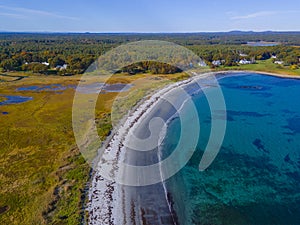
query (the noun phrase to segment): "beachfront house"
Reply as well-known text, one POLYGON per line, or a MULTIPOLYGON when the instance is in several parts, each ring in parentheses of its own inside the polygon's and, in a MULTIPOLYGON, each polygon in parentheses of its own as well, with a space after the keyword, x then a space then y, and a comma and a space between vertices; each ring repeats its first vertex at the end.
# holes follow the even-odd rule
POLYGON ((199 61, 198 65, 201 67, 206 67, 207 65, 204 60, 200 60, 202 61, 199 61))
POLYGON ((214 66, 218 66, 222 65, 222 64, 221 60, 216 60, 212 61, 212 63, 214 66))
POLYGON ((285 62, 282 61, 274 61, 275 64, 281 65, 285 62))
POLYGON ((245 59, 241 59, 239 62, 239 64, 245 65, 246 64, 252 64, 253 62, 245 59))

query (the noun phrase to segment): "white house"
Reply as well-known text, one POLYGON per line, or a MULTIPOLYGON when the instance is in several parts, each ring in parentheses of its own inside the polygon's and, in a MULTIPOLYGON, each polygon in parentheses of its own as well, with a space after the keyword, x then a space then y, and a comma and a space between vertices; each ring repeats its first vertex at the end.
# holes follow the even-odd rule
POLYGON ((281 61, 276 61, 273 63, 281 65, 285 62, 281 61))
POLYGON ((215 66, 220 66, 222 64, 221 60, 215 60, 211 62, 213 63, 212 64, 215 66))
POLYGON ((41 64, 48 66, 49 66, 49 63, 47 62, 42 62, 41 64))
POLYGON ((239 64, 252 64, 252 61, 246 60, 247 59, 243 59, 239 61, 239 64))
POLYGON ((206 67, 208 65, 202 60, 197 64, 201 67, 206 67))
POLYGON ((249 55, 242 53, 240 53, 239 56, 243 57, 247 57, 249 55))
POLYGON ((69 65, 65 64, 64 65, 60 66, 62 65, 57 65, 55 69, 60 70, 67 69, 67 66, 69 65))

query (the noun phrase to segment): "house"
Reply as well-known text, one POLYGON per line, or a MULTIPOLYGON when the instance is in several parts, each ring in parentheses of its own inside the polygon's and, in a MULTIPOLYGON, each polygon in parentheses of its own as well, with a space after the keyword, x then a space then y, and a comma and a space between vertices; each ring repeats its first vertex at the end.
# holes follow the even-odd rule
POLYGON ((197 64, 201 67, 206 67, 208 65, 202 60, 197 64))
POLYGON ((41 64, 48 66, 51 65, 47 62, 42 62, 41 64))
POLYGON ((239 61, 239 64, 243 64, 243 65, 247 64, 251 64, 254 62, 244 59, 243 59, 239 61))
POLYGON ((221 60, 216 60, 212 61, 212 63, 214 66, 218 66, 222 65, 222 64, 221 60))
POLYGON ((67 66, 69 65, 65 64, 63 65, 58 65, 54 68, 57 70, 63 70, 67 69, 67 66))
POLYGON ((29 62, 31 63, 26 62, 23 64, 27 65, 32 64, 42 64, 47 66, 51 65, 47 62, 29 62))
POLYGON ((273 63, 280 65, 281 65, 285 62, 281 61, 276 61, 273 63))
POLYGON ((247 57, 249 55, 242 53, 240 53, 239 56, 243 57, 247 57))
POLYGON ((276 55, 272 55, 271 58, 273 59, 277 59, 277 56, 276 55))

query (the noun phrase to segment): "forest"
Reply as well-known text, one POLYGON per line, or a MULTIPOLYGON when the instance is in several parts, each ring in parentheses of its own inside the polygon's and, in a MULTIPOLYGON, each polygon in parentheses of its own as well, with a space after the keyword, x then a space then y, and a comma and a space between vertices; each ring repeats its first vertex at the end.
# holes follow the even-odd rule
MULTIPOLYGON (((3 72, 10 71, 28 71, 39 74, 60 75, 68 75, 81 74, 101 55, 113 48, 126 43, 144 40, 160 40, 172 42, 179 44, 191 50, 204 60, 205 64, 211 67, 216 67, 221 65, 229 67, 239 65, 240 60, 246 60, 253 63, 257 60, 266 60, 272 58, 273 62, 277 61, 280 66, 289 66, 292 68, 297 69, 300 64, 299 60, 300 56, 300 32, 247 32, 234 31, 222 33, 202 33, 158 34, 149 34, 125 33, 119 34, 73 33, 0 33, 0 68, 3 72), (247 44, 250 42, 262 42, 275 43, 274 46, 251 46, 247 44)), ((120 68, 120 71, 132 74, 145 72, 166 74, 180 72, 180 70, 164 63, 157 63, 149 61, 135 64, 124 68, 120 68)))

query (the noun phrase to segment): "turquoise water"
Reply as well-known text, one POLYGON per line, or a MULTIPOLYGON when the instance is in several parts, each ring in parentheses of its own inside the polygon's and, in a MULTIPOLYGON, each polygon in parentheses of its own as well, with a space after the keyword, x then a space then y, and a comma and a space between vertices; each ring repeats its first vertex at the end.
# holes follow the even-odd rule
MULTIPOLYGON (((201 92, 195 95, 193 99, 197 107, 201 129, 197 149, 188 164, 177 174, 166 182, 169 191, 172 197, 174 210, 176 211, 180 224, 300 224, 300 103, 299 99, 300 93, 300 80, 292 79, 286 79, 270 76, 254 74, 241 74, 232 76, 219 77, 219 83, 223 91, 227 109, 227 129, 222 147, 217 157, 207 170, 200 172, 198 166, 210 134, 211 120, 211 113, 218 119, 226 119, 221 117, 222 112, 216 109, 211 112, 208 106, 207 100, 201 92)), ((168 156, 176 144, 180 134, 180 121, 178 117, 169 124, 166 138, 163 143, 164 157, 168 156)), ((188 117, 188 109, 183 116, 188 117)), ((214 92, 214 88, 208 90, 214 92)))

